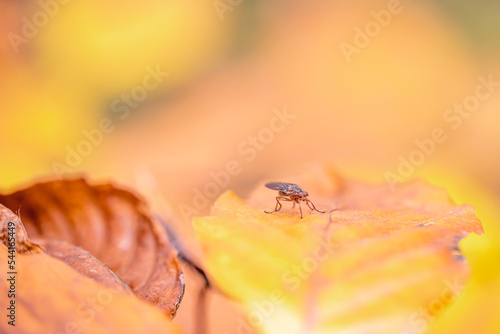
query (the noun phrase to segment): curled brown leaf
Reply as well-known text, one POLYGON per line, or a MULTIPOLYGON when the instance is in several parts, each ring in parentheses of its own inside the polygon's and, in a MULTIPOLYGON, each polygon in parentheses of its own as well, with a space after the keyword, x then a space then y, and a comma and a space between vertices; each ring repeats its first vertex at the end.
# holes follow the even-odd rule
MULTIPOLYGON (((160 222, 154 218, 146 204, 131 192, 119 189, 110 184, 91 186, 83 178, 74 180, 61 180, 38 184, 9 195, 0 195, 0 202, 12 210, 19 210, 28 235, 39 243, 28 246, 29 240, 25 242, 27 252, 41 252, 44 246, 48 254, 55 258, 63 261, 81 273, 107 286, 112 286, 126 293, 130 287, 133 293, 142 299, 154 305, 173 317, 181 301, 184 290, 183 276, 175 251, 169 243, 167 235, 160 222)), ((4 217, 8 220, 13 218, 4 217)))
POLYGON ((25 334, 48 333, 81 333, 104 334, 111 333, 132 334, 146 332, 178 334, 178 330, 159 309, 137 298, 104 264, 82 249, 63 241, 52 240, 43 241, 45 248, 29 239, 20 218, 0 204, 0 263, 8 263, 7 279, 0 280, 0 292, 4 297, 0 299, 0 308, 6 311, 8 320, 0 322, 0 333, 21 333, 25 334))

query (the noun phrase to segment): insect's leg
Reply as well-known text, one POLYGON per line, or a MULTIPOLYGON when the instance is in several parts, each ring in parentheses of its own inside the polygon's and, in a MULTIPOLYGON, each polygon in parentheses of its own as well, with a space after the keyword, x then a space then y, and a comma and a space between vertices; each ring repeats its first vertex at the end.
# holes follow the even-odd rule
POLYGON ((279 200, 280 197, 276 197, 276 201, 277 201, 275 209, 273 212, 277 212, 277 211, 281 210, 282 206, 282 205, 279 200), (279 209, 278 207, 279 205, 279 209))
POLYGON ((296 202, 300 205, 299 206, 301 217, 302 220, 303 218, 303 216, 300 202, 296 202))
POLYGON ((293 204, 292 209, 295 208, 295 204, 296 202, 294 200, 293 204))
POLYGON ((277 203, 274 211, 263 211, 266 213, 271 213, 276 212, 281 210, 282 206, 282 205, 279 200, 282 199, 280 200, 290 201, 290 199, 283 197, 277 196, 276 199, 277 203))
POLYGON ((282 205, 279 201, 279 197, 276 197, 276 202, 277 200, 276 206, 274 211, 278 211, 281 210, 282 206, 282 205), (279 209, 278 207, 279 204, 279 209))
POLYGON ((306 202, 310 209, 311 208, 313 210, 314 210, 321 213, 326 213, 326 211, 321 211, 317 209, 314 205, 309 199, 305 199, 306 202))

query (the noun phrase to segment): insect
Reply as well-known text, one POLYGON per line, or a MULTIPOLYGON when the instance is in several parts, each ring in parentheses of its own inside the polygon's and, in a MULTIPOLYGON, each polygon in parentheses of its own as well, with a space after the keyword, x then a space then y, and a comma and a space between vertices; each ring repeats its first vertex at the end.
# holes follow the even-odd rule
POLYGON ((298 185, 290 183, 276 182, 272 182, 265 185, 268 188, 279 191, 279 196, 276 197, 276 206, 274 211, 263 211, 269 213, 277 212, 281 210, 282 206, 280 200, 293 202, 293 207, 295 207, 295 203, 298 203, 301 215, 301 219, 303 219, 302 211, 300 203, 301 201, 306 202, 310 209, 322 213, 326 213, 326 211, 321 211, 317 209, 314 205, 307 197, 309 196, 308 192, 301 189, 298 185))

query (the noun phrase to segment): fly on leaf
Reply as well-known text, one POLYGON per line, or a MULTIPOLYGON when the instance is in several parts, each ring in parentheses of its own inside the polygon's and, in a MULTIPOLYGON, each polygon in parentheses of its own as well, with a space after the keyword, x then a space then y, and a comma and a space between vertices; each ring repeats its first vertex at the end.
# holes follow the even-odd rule
POLYGON ((321 211, 317 209, 314 205, 307 197, 309 196, 308 192, 301 189, 298 185, 290 183, 276 182, 266 183, 265 187, 276 190, 280 193, 276 198, 277 203, 274 211, 263 211, 267 213, 272 213, 280 211, 282 207, 280 200, 285 201, 289 201, 293 202, 293 207, 295 207, 295 203, 298 203, 301 215, 301 219, 303 219, 302 211, 300 203, 301 201, 306 202, 309 208, 318 212, 322 213, 326 213, 326 211, 321 211))

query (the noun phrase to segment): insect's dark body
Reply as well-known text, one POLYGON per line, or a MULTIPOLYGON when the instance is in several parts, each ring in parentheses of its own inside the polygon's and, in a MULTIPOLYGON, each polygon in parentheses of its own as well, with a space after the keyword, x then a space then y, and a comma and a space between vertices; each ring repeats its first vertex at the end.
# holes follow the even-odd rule
POLYGON ((308 196, 308 193, 300 188, 298 185, 290 183, 279 183, 275 182, 273 183, 268 183, 267 182, 266 187, 274 190, 278 190, 280 195, 282 196, 299 197, 308 196))
POLYGON ((278 191, 280 196, 277 196, 276 199, 277 203, 274 211, 269 212, 265 211, 267 213, 271 213, 279 211, 283 207, 279 200, 289 201, 293 202, 295 208, 295 203, 299 204, 299 207, 301 215, 301 219, 303 219, 302 212, 300 204, 301 201, 305 202, 311 210, 317 211, 321 213, 326 213, 317 209, 311 201, 307 198, 309 194, 298 186, 298 185, 290 183, 272 182, 265 185, 268 188, 278 191))

